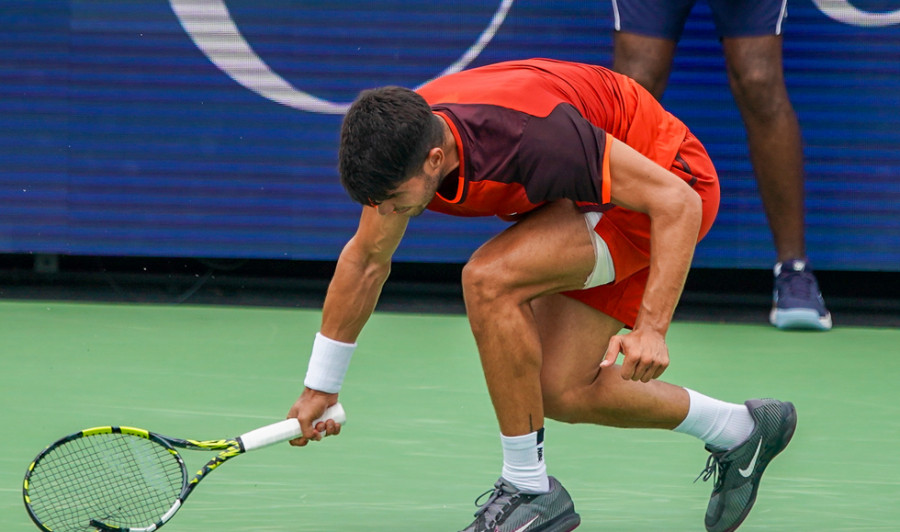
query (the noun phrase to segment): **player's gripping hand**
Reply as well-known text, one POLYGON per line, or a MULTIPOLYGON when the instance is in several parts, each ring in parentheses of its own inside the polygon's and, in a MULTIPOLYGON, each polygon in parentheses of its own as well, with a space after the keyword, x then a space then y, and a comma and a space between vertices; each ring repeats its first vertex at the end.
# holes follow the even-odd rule
POLYGON ((624 335, 616 335, 611 338, 603 360, 600 365, 601 368, 610 367, 615 363, 619 353, 624 353, 621 375, 623 379, 644 382, 660 377, 669 365, 668 349, 663 335, 655 331, 646 329, 636 329, 624 335))
POLYGON ((314 427, 311 422, 322 416, 327 408, 338 403, 338 395, 305 388, 303 392, 288 412, 288 418, 296 418, 300 423, 303 436, 289 441, 292 446, 305 446, 310 441, 319 441, 324 436, 339 435, 342 426, 331 419, 318 422, 314 427))

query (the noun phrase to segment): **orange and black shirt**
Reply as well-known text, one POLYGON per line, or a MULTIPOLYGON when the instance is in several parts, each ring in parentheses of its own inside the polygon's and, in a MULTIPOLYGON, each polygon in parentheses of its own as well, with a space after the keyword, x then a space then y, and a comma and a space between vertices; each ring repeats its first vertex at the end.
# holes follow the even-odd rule
POLYGON ((513 220, 547 202, 565 198, 575 201, 583 210, 606 210, 610 201, 609 150, 613 136, 666 168, 670 167, 688 131, 684 124, 668 112, 646 91, 631 79, 598 66, 542 59, 499 63, 444 76, 417 89, 436 113, 447 121, 456 140, 460 162, 458 170, 445 178, 429 209, 457 216, 481 216, 494 215, 513 220))

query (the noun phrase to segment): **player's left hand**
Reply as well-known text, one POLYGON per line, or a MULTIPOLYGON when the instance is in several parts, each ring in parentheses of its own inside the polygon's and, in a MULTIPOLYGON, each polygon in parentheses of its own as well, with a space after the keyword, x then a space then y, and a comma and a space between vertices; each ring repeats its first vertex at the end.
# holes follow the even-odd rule
POLYGON ((668 349, 663 335, 656 331, 645 329, 636 329, 626 334, 613 336, 610 340, 608 348, 600 365, 601 368, 612 366, 620 353, 624 353, 621 375, 623 379, 644 382, 660 377, 669 365, 668 349))

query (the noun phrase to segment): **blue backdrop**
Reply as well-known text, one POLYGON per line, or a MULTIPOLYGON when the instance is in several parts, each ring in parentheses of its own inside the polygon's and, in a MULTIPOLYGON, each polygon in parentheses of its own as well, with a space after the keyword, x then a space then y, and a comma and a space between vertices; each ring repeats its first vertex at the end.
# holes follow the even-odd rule
MULTIPOLYGON (((19 0, 0 7, 0 252, 105 255, 334 260, 355 226, 359 209, 347 199, 336 178, 335 155, 342 108, 362 89, 387 83, 415 87, 442 73, 507 59, 541 56, 611 65, 612 10, 609 1, 359 1, 329 2, 274 0, 19 0)), ((793 0, 785 26, 785 69, 790 92, 804 131, 807 162, 808 248, 817 269, 900 270, 900 10, 896 1, 793 0)), ((687 123, 705 143, 720 172, 724 197, 717 224, 698 250, 695 265, 711 267, 769 267, 775 256, 749 163, 742 124, 728 89, 721 52, 705 2, 700 0, 680 45, 664 104, 687 123)), ((463 262, 479 243, 506 225, 494 219, 458 219, 429 213, 414 221, 396 257, 403 261, 463 262)))

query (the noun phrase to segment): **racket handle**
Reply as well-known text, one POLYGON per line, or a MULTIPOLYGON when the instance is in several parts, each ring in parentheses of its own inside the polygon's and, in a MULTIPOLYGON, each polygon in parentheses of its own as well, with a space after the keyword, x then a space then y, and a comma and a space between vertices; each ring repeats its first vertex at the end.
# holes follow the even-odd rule
MULTIPOLYGON (((238 437, 243 445, 245 451, 249 451, 296 438, 302 436, 300 424, 296 418, 291 418, 250 431, 238 437)), ((336 423, 346 424, 346 415, 342 405, 338 403, 326 409, 323 415, 312 423, 315 427, 318 422, 333 419, 336 423)))

